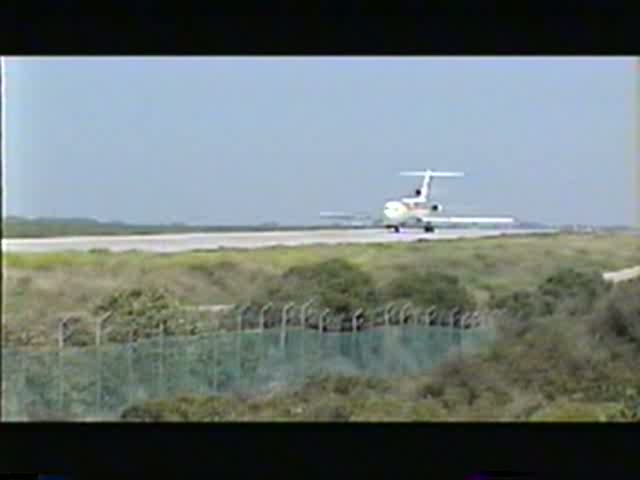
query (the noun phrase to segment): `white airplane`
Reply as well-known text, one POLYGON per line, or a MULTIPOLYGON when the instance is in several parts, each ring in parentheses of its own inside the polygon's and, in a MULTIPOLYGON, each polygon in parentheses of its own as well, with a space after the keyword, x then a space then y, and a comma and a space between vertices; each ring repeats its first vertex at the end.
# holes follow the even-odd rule
MULTIPOLYGON (((506 224, 514 223, 515 219, 511 217, 464 217, 460 216, 450 217, 433 215, 444 210, 443 205, 432 201, 431 196, 431 186, 433 178, 450 178, 463 176, 463 172, 447 172, 427 170, 419 171, 400 172, 401 175, 423 177, 422 187, 415 190, 415 197, 404 198, 386 202, 383 207, 382 218, 385 227, 399 233, 400 227, 405 225, 412 220, 423 224, 424 232, 431 233, 435 231, 435 225, 484 224, 506 224)), ((338 217, 333 217, 329 214, 322 214, 326 218, 338 218, 345 219, 349 215, 341 212, 338 217)), ((348 218, 362 217, 360 215, 354 215, 348 218)))

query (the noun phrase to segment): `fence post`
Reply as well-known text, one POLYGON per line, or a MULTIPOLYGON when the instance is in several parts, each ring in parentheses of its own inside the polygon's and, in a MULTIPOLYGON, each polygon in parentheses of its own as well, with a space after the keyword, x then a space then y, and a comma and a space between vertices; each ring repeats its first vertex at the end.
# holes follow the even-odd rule
POLYGON ((476 320, 477 320, 477 313, 478 312, 475 311, 471 312, 466 312, 464 320, 464 324, 469 324, 470 328, 474 328, 474 329, 479 326, 476 320))
POLYGON ((403 324, 407 323, 405 320, 407 310, 412 307, 412 303, 408 303, 404 305, 400 312, 400 320, 401 324, 403 324))
POLYGON ((302 305, 300 314, 301 334, 300 332, 301 350, 301 359, 302 381, 304 382, 306 375, 306 364, 305 360, 306 356, 305 345, 305 336, 307 315, 307 311, 310 307, 315 301, 315 299, 311 299, 302 305))
POLYGON ((433 325, 439 327, 444 326, 445 322, 445 318, 447 313, 446 311, 447 310, 442 307, 441 307, 435 311, 431 321, 432 321, 433 325))
POLYGON ((473 328, 478 328, 481 326, 480 323, 480 319, 479 315, 477 311, 474 311, 469 314, 469 321, 473 328))
POLYGON ((460 330, 464 330, 468 323, 468 312, 461 312, 458 318, 458 322, 459 328, 460 330))
POLYGON ((242 379, 242 343, 243 321, 244 314, 251 308, 251 304, 247 304, 240 308, 238 315, 238 331, 236 332, 235 343, 236 367, 236 371, 238 380, 236 383, 236 387, 241 383, 242 379))
POLYGON ((439 318, 440 312, 437 307, 433 306, 433 310, 430 311, 428 321, 428 325, 429 327, 434 326, 438 326, 439 324, 439 318))
POLYGON ((127 397, 130 405, 132 400, 133 370, 133 350, 132 350, 134 326, 131 326, 128 335, 127 356, 128 376, 127 397))
POLYGON ((330 308, 326 308, 322 313, 319 318, 319 322, 318 327, 319 333, 323 333, 324 329, 324 321, 326 317, 330 312, 330 308))
POLYGON ((362 313, 364 309, 360 308, 352 315, 352 333, 356 333, 357 331, 357 320, 362 313))
POLYGON ((243 317, 245 312, 251 308, 251 304, 246 304, 239 309, 237 320, 238 320, 238 331, 241 332, 243 331, 243 317))
POLYGON ((64 391, 63 351, 65 342, 67 336, 67 330, 69 317, 66 317, 59 321, 58 328, 58 367, 59 377, 58 400, 58 406, 60 413, 63 409, 64 391))
POLYGON ((286 331, 288 319, 288 312, 296 303, 290 302, 283 307, 281 317, 281 332, 280 339, 281 347, 284 348, 286 341, 286 331))
POLYGON ((272 303, 270 301, 269 303, 262 307, 262 308, 260 312, 259 325, 259 331, 261 332, 264 330, 265 318, 264 318, 267 311, 272 307, 272 303))
POLYGON ((260 333, 258 345, 259 345, 258 352, 258 361, 256 369, 256 381, 259 382, 261 367, 264 361, 267 356, 267 352, 265 346, 264 334, 265 322, 265 315, 267 311, 271 309, 273 305, 271 301, 261 308, 259 320, 259 333, 260 333))
POLYGON ((426 327, 430 326, 432 314, 433 314, 435 310, 435 306, 430 306, 425 312, 423 318, 424 323, 426 327))
POLYGON ((387 327, 390 325, 391 313, 392 310, 395 305, 392 301, 391 303, 387 304, 384 311, 384 317, 385 327, 387 327))
POLYGON ((106 315, 96 320, 96 335, 95 339, 97 372, 96 375, 97 379, 96 388, 96 415, 99 416, 101 411, 102 389, 102 353, 101 349, 103 326, 104 322, 113 314, 109 311, 106 315))
POLYGON ((213 349, 213 359, 214 377, 213 375, 214 381, 214 393, 217 394, 218 392, 218 339, 218 335, 220 335, 220 330, 214 332, 212 337, 213 349))
POLYGON ((160 359, 158 369, 158 390, 161 397, 163 397, 166 395, 164 370, 165 355, 165 338, 166 320, 162 319, 160 323, 160 330, 159 334, 160 344, 160 359))
POLYGON ((303 329, 306 328, 306 320, 307 310, 315 301, 315 299, 311 299, 303 304, 301 308, 300 315, 300 324, 303 329))

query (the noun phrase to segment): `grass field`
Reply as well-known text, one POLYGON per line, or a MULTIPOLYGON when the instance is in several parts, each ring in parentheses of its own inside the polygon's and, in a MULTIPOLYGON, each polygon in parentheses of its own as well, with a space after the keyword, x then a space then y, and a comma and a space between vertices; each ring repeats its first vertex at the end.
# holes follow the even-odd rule
POLYGON ((139 421, 468 421, 588 421, 640 421, 640 376, 636 367, 640 361, 640 280, 614 286, 592 309, 576 315, 562 309, 553 314, 501 325, 496 342, 476 353, 448 359, 434 370, 425 374, 382 379, 362 376, 326 376, 308 379, 305 385, 261 395, 185 396, 168 400, 149 401, 129 406, 121 415, 122 420, 139 421))
MULTIPOLYGON (((470 290, 480 306, 486 305, 491 294, 500 294, 534 286, 560 267, 576 267, 598 271, 616 270, 640 263, 640 243, 637 238, 624 235, 559 235, 469 239, 409 244, 388 244, 282 247, 242 251, 220 251, 168 254, 133 252, 48 253, 38 254, 8 253, 4 255, 3 314, 8 332, 40 332, 32 339, 21 343, 54 344, 56 322, 64 312, 87 313, 101 300, 124 288, 165 288, 176 302, 187 305, 240 303, 259 295, 268 286, 279 282, 280 275, 288 268, 334 258, 343 258, 370 274, 376 286, 382 288, 395 278, 414 268, 442 271, 457 276, 470 290)), ((11 335, 12 342, 19 342, 19 336, 11 335)))
MULTIPOLYGON (((640 377, 636 368, 640 359, 640 282, 634 280, 597 294, 591 306, 589 295, 581 297, 582 309, 567 300, 562 308, 503 324, 495 344, 472 356, 450 360, 427 375, 376 380, 360 377, 330 377, 310 379, 304 387, 250 398, 234 396, 190 397, 133 405, 122 414, 124 420, 327 420, 376 421, 399 420, 519 420, 542 421, 573 420, 632 420, 640 418, 640 377)), ((90 317, 94 306, 125 288, 144 292, 163 287, 173 301, 183 304, 228 304, 260 297, 274 285, 287 284, 287 270, 332 259, 344 259, 371 278, 376 289, 383 291, 387 285, 418 270, 442 272, 457 277, 482 307, 494 296, 529 290, 544 300, 571 290, 571 285, 545 283, 562 267, 594 272, 612 271, 640 264, 640 242, 637 237, 610 234, 560 235, 469 239, 410 244, 281 247, 246 251, 218 251, 171 254, 94 252, 88 253, 14 254, 4 255, 3 310, 5 344, 34 347, 55 346, 57 321, 63 312, 80 312, 90 317)))

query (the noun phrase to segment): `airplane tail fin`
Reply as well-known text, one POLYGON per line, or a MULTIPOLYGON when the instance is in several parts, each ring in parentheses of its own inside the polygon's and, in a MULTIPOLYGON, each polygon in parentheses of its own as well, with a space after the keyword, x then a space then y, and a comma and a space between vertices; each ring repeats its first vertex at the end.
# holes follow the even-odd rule
POLYGON ((400 172, 400 175, 411 176, 423 176, 421 177, 428 176, 433 178, 442 177, 460 177, 464 176, 464 172, 454 172, 436 171, 426 170, 424 171, 408 171, 400 172))
POLYGON ((418 196, 415 199, 422 202, 426 202, 430 200, 431 186, 431 182, 433 178, 445 178, 460 177, 464 176, 464 172, 456 172, 438 171, 427 170, 423 171, 408 171, 400 172, 400 175, 407 176, 418 176, 423 177, 423 183, 418 196))

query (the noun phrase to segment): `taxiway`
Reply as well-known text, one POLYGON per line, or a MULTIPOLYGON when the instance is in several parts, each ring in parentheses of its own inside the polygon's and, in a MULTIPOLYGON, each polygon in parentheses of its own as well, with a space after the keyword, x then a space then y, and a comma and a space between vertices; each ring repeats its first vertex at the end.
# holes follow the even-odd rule
POLYGON ((394 233, 381 229, 369 230, 339 230, 289 231, 176 234, 126 236, 88 236, 23 239, 2 239, 2 249, 6 252, 44 252, 67 251, 85 251, 101 249, 117 252, 134 250, 156 252, 179 252, 197 250, 236 249, 250 249, 280 246, 296 246, 318 244, 330 244, 403 242, 487 237, 505 235, 521 235, 553 232, 549 230, 506 229, 502 230, 476 229, 441 229, 433 233, 424 233, 419 230, 410 230, 394 233))

